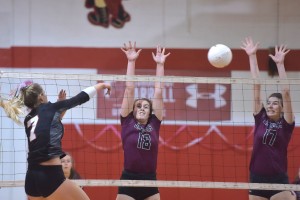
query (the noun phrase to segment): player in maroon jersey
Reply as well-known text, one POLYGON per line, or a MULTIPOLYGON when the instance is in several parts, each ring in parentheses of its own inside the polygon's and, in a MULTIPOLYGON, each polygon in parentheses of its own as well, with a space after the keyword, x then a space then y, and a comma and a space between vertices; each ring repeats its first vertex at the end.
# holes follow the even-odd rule
MULTIPOLYGON (((164 86, 162 82, 155 82, 153 102, 150 99, 144 98, 135 99, 135 83, 127 80, 121 110, 121 125, 122 129, 121 134, 124 152, 124 168, 121 177, 122 180, 156 180, 156 175, 160 125, 163 118, 163 99, 162 92, 164 86)), ((160 195, 157 187, 125 187, 121 186, 118 191, 117 200, 130 200, 134 199, 139 200, 145 199, 150 200, 160 200, 160 195)), ((136 50, 136 43, 129 42, 128 44, 124 44, 124 48, 122 50, 128 58, 127 75, 135 75, 135 62, 139 55, 142 49, 136 50)), ((165 49, 157 45, 156 54, 152 53, 153 58, 157 65, 156 68, 156 76, 160 77, 164 76, 164 64, 170 53, 165 54, 165 49)))
MULTIPOLYGON (((260 92, 261 87, 259 83, 254 83, 254 114, 255 126, 252 157, 250 163, 250 183, 257 183, 289 184, 289 180, 287 174, 287 150, 295 125, 294 114, 293 115, 289 84, 281 84, 281 93, 273 93, 268 97, 265 107, 262 102, 260 92)), ((290 191, 270 190, 249 190, 249 200, 264 200, 269 199, 276 200, 282 199, 291 200, 296 198, 295 193, 290 191)), ((251 74, 253 79, 259 79, 259 70, 257 62, 256 52, 258 48, 259 43, 254 43, 250 37, 245 39, 242 47, 249 56, 251 74)), ((287 79, 284 63, 285 55, 290 51, 283 45, 275 47, 275 55, 269 55, 273 59, 277 66, 279 78, 283 80, 287 79)))

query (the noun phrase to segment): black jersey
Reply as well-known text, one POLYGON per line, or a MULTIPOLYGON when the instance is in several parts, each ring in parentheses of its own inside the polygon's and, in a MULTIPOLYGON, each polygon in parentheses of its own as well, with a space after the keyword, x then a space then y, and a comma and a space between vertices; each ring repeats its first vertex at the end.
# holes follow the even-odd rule
POLYGON ((89 95, 82 91, 77 95, 69 99, 64 100, 53 103, 50 102, 41 104, 36 108, 32 110, 25 118, 24 122, 26 134, 28 139, 29 152, 28 153, 28 164, 37 164, 51 159, 55 157, 62 157, 66 154, 62 151, 61 142, 64 132, 63 124, 61 122, 61 113, 69 109, 82 104, 89 100, 89 95))

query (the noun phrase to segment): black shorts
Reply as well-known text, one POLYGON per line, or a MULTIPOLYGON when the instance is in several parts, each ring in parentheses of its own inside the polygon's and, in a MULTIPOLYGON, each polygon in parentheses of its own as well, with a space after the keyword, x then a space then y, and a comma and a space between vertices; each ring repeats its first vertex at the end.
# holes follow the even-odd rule
POLYGON ((295 191, 296 196, 296 200, 300 200, 300 191, 295 191))
MULTIPOLYGON (((289 184, 289 180, 287 174, 280 174, 273 176, 268 177, 264 176, 257 175, 250 172, 250 183, 261 183, 280 184, 289 184)), ((254 195, 262 197, 269 199, 274 195, 278 193, 282 192, 282 190, 249 190, 249 195, 254 195)))
POLYGON ((30 165, 28 168, 26 175, 25 182, 25 190, 26 194, 35 197, 47 197, 53 193, 66 179, 63 172, 62 167, 61 165, 46 165, 48 166, 40 165, 30 165))
MULTIPOLYGON (((120 186, 118 189, 118 194, 122 194, 127 195, 135 199, 136 200, 143 200, 146 198, 156 194, 160 192, 159 191, 157 187, 132 187, 120 186)), ((120 179, 123 180, 156 180, 156 173, 146 174, 140 174, 132 173, 125 171, 123 171, 120 179)))

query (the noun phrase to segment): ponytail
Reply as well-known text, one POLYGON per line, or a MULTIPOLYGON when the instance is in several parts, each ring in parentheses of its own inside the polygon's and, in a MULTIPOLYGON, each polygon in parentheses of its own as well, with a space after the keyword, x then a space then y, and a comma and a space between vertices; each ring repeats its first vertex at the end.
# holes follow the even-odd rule
POLYGON ((26 94, 26 90, 31 86, 34 85, 32 81, 23 81, 25 82, 21 83, 14 94, 14 96, 10 99, 3 99, 0 95, 0 105, 4 110, 8 117, 12 119, 16 124, 21 125, 22 125, 22 122, 20 120, 20 116, 24 114, 23 109, 24 105, 24 101, 26 97, 24 94, 26 94))
POLYGON ((2 99, 0 96, 0 105, 4 110, 8 117, 12 119, 13 121, 19 125, 22 125, 22 123, 19 116, 24 114, 23 110, 22 109, 23 105, 24 105, 22 101, 21 102, 19 98, 13 97, 12 99, 8 100, 2 99))

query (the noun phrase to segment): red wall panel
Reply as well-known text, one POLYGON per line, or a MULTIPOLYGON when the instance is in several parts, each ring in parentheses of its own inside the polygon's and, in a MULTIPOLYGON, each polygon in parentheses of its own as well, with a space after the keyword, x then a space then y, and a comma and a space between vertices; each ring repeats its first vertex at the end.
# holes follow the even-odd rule
MULTIPOLYGON (((194 126, 186 127, 175 139, 170 131, 167 132, 162 130, 175 130, 181 128, 178 126, 164 125, 161 129, 161 139, 166 142, 161 144, 159 149, 158 170, 158 180, 181 181, 200 181, 231 182, 247 182, 249 162, 251 156, 252 136, 252 127, 237 126, 233 127, 226 126, 216 127, 222 134, 222 137, 214 131, 207 135, 208 126, 194 126), (192 146, 184 147, 190 142, 200 137, 204 137, 204 139, 192 146)), ((118 125, 113 129, 107 129, 105 125, 80 125, 80 129, 83 134, 78 134, 78 130, 72 125, 65 125, 66 132, 63 141, 63 146, 65 150, 71 152, 75 159, 76 167, 82 176, 86 179, 118 179, 122 170, 123 158, 123 154, 120 138, 115 135, 120 134, 118 125), (104 134, 98 135, 102 130, 106 130, 104 134)), ((176 200, 195 199, 199 199, 199 197, 206 199, 216 200, 221 198, 225 200, 238 199, 247 199, 247 190, 218 189, 180 188, 160 188, 162 199, 172 199, 176 200)), ((297 134, 300 130, 297 126, 291 141, 289 151, 289 173, 291 180, 294 177, 300 164, 299 154, 300 154, 297 142, 300 138, 297 134)), ((115 199, 117 192, 117 187, 85 187, 85 190, 91 198, 96 200, 100 195, 104 199, 111 200, 115 199)))

